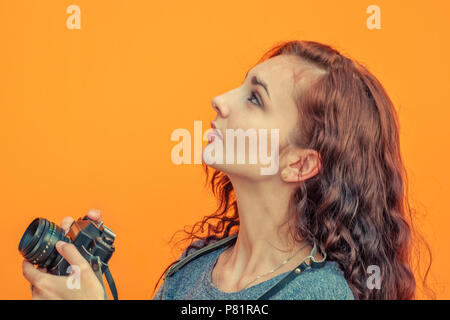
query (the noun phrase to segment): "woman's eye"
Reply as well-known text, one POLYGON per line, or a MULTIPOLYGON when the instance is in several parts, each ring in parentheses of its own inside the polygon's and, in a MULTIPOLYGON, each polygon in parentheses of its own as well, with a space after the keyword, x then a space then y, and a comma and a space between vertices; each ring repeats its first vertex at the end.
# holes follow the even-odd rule
POLYGON ((261 106, 260 102, 259 102, 258 98, 252 90, 251 94, 252 92, 251 98, 248 98, 248 102, 249 100, 250 102, 259 106, 261 106), (255 100, 258 102, 256 103, 252 102, 252 100, 254 99, 255 97, 255 100))

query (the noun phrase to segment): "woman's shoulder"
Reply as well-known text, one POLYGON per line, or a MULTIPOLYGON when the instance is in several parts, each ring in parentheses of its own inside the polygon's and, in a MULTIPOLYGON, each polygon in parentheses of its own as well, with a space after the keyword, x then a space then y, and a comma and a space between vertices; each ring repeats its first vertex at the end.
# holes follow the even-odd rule
POLYGON ((193 271, 198 272, 200 267, 202 269, 208 265, 208 262, 210 262, 215 258, 218 248, 212 246, 221 239, 196 239, 189 245, 185 248, 179 258, 177 263, 174 264, 175 269, 180 271, 174 273, 184 274, 187 269, 187 272, 193 271))
POLYGON ((185 248, 180 257, 180 259, 186 258, 188 256, 192 254, 198 250, 205 247, 206 246, 213 242, 214 242, 214 240, 210 241, 208 241, 205 239, 195 239, 190 245, 185 248))
POLYGON ((337 262, 327 260, 323 267, 315 269, 309 269, 303 272, 302 276, 299 276, 288 286, 283 294, 283 299, 299 299, 322 300, 354 300, 354 296, 342 271, 337 262))
POLYGON ((226 246, 230 243, 236 238, 237 234, 236 234, 221 238, 215 238, 197 239, 192 242, 183 252, 180 257, 180 259, 186 258, 194 253, 199 250, 204 251, 205 249, 207 254, 212 251, 216 251, 220 248, 226 246))
POLYGON ((156 300, 160 299, 164 296, 165 299, 172 299, 179 290, 183 290, 189 287, 193 287, 193 285, 201 279, 203 272, 207 270, 208 263, 212 256, 208 254, 204 254, 192 260, 185 264, 185 260, 191 256, 197 251, 215 241, 209 241, 201 239, 197 239, 184 249, 177 262, 173 264, 171 268, 168 269, 165 275, 164 282, 154 297, 156 300))

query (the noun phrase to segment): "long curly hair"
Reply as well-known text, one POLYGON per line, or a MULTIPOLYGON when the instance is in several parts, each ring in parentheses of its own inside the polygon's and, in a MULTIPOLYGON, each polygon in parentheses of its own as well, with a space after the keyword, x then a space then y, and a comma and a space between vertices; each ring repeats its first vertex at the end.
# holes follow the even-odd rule
MULTIPOLYGON (((324 71, 307 89, 295 95, 299 116, 295 143, 298 147, 316 150, 321 157, 321 170, 317 175, 300 183, 290 199, 288 217, 295 225, 295 239, 316 242, 327 255, 327 259, 338 263, 356 299, 415 299, 417 290, 413 269, 414 261, 419 265, 420 248, 414 245, 420 241, 425 244, 429 255, 429 263, 423 279, 423 287, 434 295, 433 291, 426 285, 426 279, 430 270, 432 257, 429 245, 415 229, 413 222, 413 212, 408 201, 407 173, 401 158, 398 117, 393 105, 381 83, 361 64, 344 56, 330 46, 311 41, 287 41, 273 47, 264 54, 258 63, 281 54, 294 55, 324 71), (380 289, 368 289, 368 268, 371 264, 379 267, 381 283, 380 289)), ((233 187, 227 175, 221 171, 209 168, 203 163, 206 176, 205 185, 209 185, 219 204, 217 210, 196 223, 189 230, 183 229, 190 243, 185 250, 198 249, 213 240, 218 240, 231 235, 239 231, 239 214, 233 187)))

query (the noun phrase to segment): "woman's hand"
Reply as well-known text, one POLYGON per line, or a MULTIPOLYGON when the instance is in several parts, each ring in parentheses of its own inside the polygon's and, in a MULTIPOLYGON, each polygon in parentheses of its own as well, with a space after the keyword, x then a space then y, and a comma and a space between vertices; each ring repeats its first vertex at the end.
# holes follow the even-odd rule
MULTIPOLYGON (((104 292, 103 287, 86 259, 82 256, 74 245, 59 240, 56 244, 56 248, 61 255, 67 260, 72 267, 73 273, 68 276, 60 276, 49 274, 45 268, 35 268, 32 264, 25 260, 23 262, 23 275, 32 285, 32 300, 53 299, 76 300, 86 299, 90 300, 99 299, 104 300, 104 292), (73 284, 74 280, 79 282, 79 286, 73 284)), ((61 228, 67 233, 74 219, 70 217, 66 217, 62 219, 61 228)), ((97 221, 101 221, 100 211, 90 210, 88 213, 89 218, 97 221)))

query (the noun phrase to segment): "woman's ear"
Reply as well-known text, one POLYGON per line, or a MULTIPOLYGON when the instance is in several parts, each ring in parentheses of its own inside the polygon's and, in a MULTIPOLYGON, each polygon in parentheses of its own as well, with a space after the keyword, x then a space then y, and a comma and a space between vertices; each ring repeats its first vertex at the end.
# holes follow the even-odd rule
POLYGON ((301 181, 298 176, 299 176, 299 170, 295 168, 291 167, 287 167, 282 170, 281 175, 282 179, 286 182, 297 182, 301 181))
POLYGON ((281 174, 282 180, 286 182, 300 182, 308 179, 316 175, 320 171, 321 167, 321 162, 319 153, 314 150, 308 149, 306 150, 302 150, 298 155, 298 160, 295 162, 290 164, 286 167, 282 169, 281 174))

